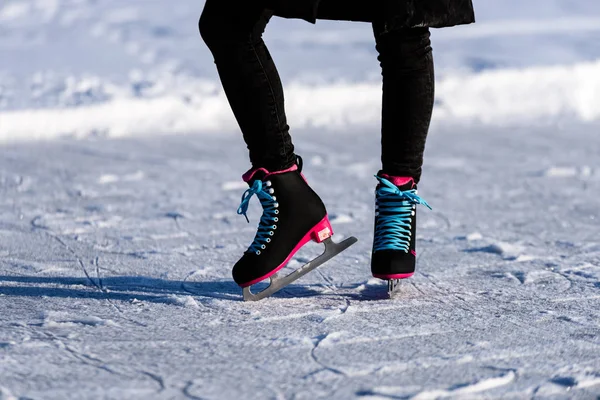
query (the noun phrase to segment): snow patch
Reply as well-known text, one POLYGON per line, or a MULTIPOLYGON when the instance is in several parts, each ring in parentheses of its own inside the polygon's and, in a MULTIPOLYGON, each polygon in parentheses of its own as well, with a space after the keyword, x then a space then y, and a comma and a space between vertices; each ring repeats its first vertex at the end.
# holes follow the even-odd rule
POLYGON ((104 319, 94 316, 73 316, 66 312, 50 311, 45 311, 42 315, 42 326, 49 328, 59 328, 74 327, 82 325, 95 327, 98 326, 119 326, 115 322, 109 319, 104 319))
POLYGON ((196 300, 191 296, 181 296, 172 294, 167 296, 163 299, 165 303, 171 304, 187 308, 199 309, 201 307, 196 300))
POLYGON ((119 177, 115 175, 109 174, 105 174, 101 176, 100 176, 97 181, 100 184, 105 184, 114 183, 119 181, 119 177))
POLYGON ((476 241, 483 240, 483 236, 481 233, 477 232, 473 232, 469 234, 468 234, 465 236, 460 236, 456 237, 456 239, 461 240, 472 241, 476 241))
MULTIPOLYGON (((76 107, 56 108, 0 112, 0 141, 47 139, 69 135, 77 137, 96 135, 115 137, 146 135, 151 132, 166 133, 214 132, 235 129, 235 123, 228 102, 221 91, 215 91, 211 83, 189 77, 185 79, 190 85, 178 84, 172 89, 162 88, 155 94, 128 95, 126 90, 111 89, 111 95, 102 102, 76 107), (196 89, 190 93, 189 85, 196 89)), ((566 66, 544 67, 490 71, 480 73, 447 75, 438 81, 438 105, 435 111, 434 121, 468 120, 500 125, 554 118, 572 118, 584 121, 600 120, 600 61, 566 66)), ((343 130, 349 127, 371 127, 379 123, 381 102, 381 87, 379 83, 340 82, 315 85, 292 83, 286 87, 286 108, 296 128, 313 127, 330 130, 343 130)), ((74 93, 89 93, 94 86, 72 83, 74 93)), ((355 165, 354 172, 362 176, 361 166, 355 165)), ((452 168, 461 167, 451 163, 452 168)))
POLYGON ((477 249, 469 250, 471 252, 485 252, 499 255, 508 260, 515 260, 522 255, 525 250, 523 246, 516 244, 498 241, 493 243, 486 247, 477 249))
POLYGON ((438 390, 424 391, 412 397, 413 400, 432 400, 449 397, 457 397, 470 395, 483 392, 509 384, 515 380, 517 374, 513 371, 511 371, 501 376, 492 378, 484 379, 471 383, 463 385, 459 385, 455 388, 444 390, 438 390))
POLYGON ((482 240, 483 238, 482 234, 478 232, 474 232, 470 234, 469 233, 466 237, 466 240, 471 241, 473 241, 482 240))
POLYGON ((121 176, 110 174, 104 174, 99 177, 97 181, 100 184, 106 184, 120 182, 120 181, 125 182, 134 182, 143 180, 145 178, 145 174, 141 171, 136 171, 135 173, 127 174, 121 176))

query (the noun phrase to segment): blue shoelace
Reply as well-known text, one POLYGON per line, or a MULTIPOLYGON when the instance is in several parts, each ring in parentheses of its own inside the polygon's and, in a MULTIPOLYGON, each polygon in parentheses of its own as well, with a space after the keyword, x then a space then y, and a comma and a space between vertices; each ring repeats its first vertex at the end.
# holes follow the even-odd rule
POLYGON ((416 205, 421 204, 431 209, 427 202, 417 195, 416 189, 412 189, 407 191, 402 191, 387 179, 376 176, 380 183, 379 187, 376 192, 377 208, 377 221, 374 240, 374 251, 387 250, 398 250, 407 252, 410 250, 411 230, 412 219, 415 214, 416 205))
POLYGON ((267 244, 271 242, 271 238, 277 228, 279 210, 278 209, 279 205, 276 201, 276 197, 272 195, 275 193, 270 181, 264 182, 256 180, 249 189, 244 192, 237 213, 245 216, 249 223, 247 213, 251 197, 256 194, 263 208, 263 213, 259 223, 257 233, 252 243, 246 252, 253 252, 258 255, 266 248, 267 244))

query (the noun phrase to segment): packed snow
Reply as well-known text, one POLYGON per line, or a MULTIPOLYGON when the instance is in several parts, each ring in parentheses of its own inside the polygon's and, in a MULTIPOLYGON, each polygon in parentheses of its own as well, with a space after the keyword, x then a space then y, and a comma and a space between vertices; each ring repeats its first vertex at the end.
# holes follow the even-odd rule
MULTIPOLYGON (((286 103, 298 153, 304 157, 304 174, 326 203, 337 240, 353 235, 359 242, 317 270, 261 303, 245 303, 230 275, 231 266, 251 242, 261 212, 257 202, 250 207, 251 225, 235 213, 246 186, 239 177, 248 167, 246 150, 220 87, 212 59, 196 32, 202 1, 113 0, 3 0, 0 11, 0 399, 332 399, 553 398, 596 399, 600 394, 600 136, 600 4, 591 0, 476 0, 477 25, 434 31, 433 40, 438 76, 436 109, 419 193, 434 209, 419 209, 418 274, 402 283, 398 296, 388 300, 385 283, 369 276, 375 175, 379 167, 380 76, 369 25, 354 23, 274 20, 265 34, 286 86, 286 103)), ((291 261, 288 269, 297 268, 322 252, 321 245, 310 244, 291 261)))

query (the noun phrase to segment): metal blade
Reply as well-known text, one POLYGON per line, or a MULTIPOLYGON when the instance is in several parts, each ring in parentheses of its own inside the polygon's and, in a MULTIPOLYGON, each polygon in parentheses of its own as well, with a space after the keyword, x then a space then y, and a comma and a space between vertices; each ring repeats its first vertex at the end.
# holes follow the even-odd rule
POLYGON ((391 299, 395 294, 396 294, 401 283, 401 280, 397 279, 393 279, 395 280, 389 280, 388 283, 388 294, 391 299))
POLYGON ((264 290, 258 293, 253 294, 250 287, 243 288, 243 296, 245 301, 258 301, 270 296, 328 261, 358 241, 356 237, 350 237, 337 244, 330 237, 323 242, 325 245, 325 251, 319 256, 283 278, 279 278, 277 274, 271 277, 270 285, 264 290))

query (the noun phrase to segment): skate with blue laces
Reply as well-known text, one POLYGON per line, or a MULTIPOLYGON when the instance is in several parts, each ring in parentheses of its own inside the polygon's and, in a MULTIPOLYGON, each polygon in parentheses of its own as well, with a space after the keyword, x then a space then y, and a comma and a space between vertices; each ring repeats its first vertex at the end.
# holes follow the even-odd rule
POLYGON ((408 177, 395 177, 380 173, 376 177, 379 182, 375 191, 376 201, 373 250, 372 249, 371 270, 373 276, 388 282, 388 293, 391 298, 397 293, 401 281, 414 276, 416 264, 416 239, 417 205, 423 205, 431 209, 427 202, 418 196, 417 187, 413 179, 408 177))
POLYGON ((251 198, 256 195, 261 204, 263 211, 254 240, 238 262, 234 265, 232 273, 234 281, 243 289, 244 301, 255 301, 264 299, 318 267, 345 250, 358 240, 352 236, 337 244, 332 240, 333 232, 324 204, 308 184, 301 172, 303 163, 298 156, 298 162, 289 169, 273 172, 260 168, 248 171, 243 177, 250 187, 243 195, 238 214, 246 216, 251 198), (283 277, 278 277, 278 272, 285 267, 295 254, 310 241, 324 244, 325 248, 322 254, 293 272, 283 277), (270 286, 258 293, 252 293, 251 286, 270 278, 270 286))

